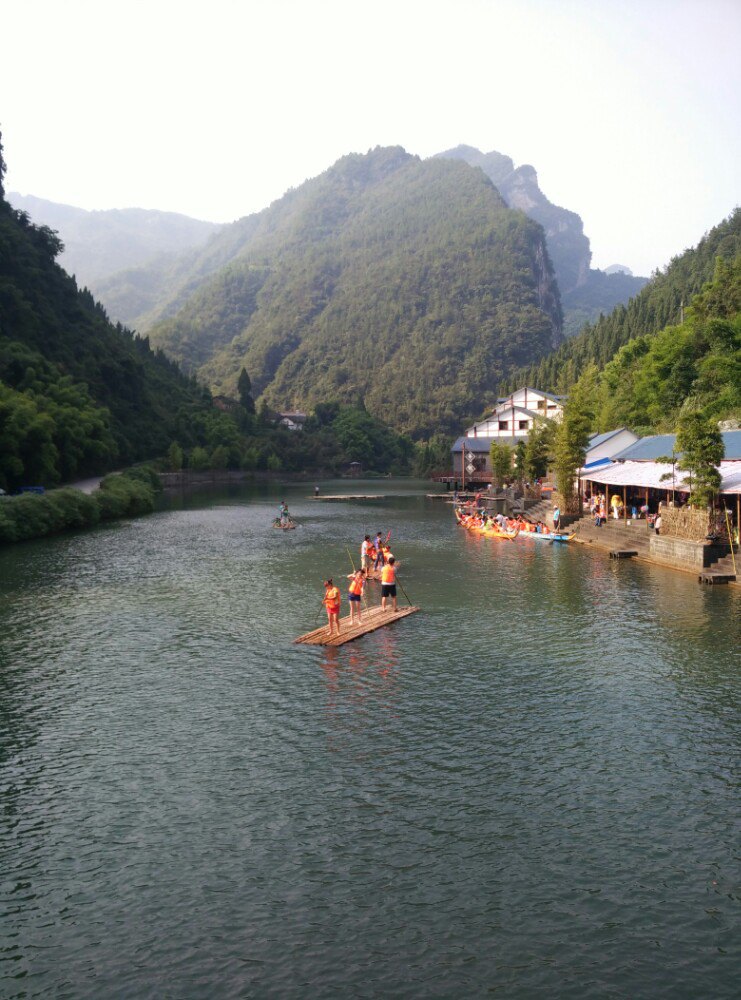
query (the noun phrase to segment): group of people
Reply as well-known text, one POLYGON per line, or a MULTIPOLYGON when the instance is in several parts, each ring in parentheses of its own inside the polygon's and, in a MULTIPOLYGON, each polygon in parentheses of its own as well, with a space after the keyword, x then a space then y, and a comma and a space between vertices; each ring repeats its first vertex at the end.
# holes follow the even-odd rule
POLYGON ((365 535, 360 551, 361 567, 368 572, 382 568, 393 556, 388 544, 390 531, 384 543, 382 532, 378 532, 372 541, 370 535, 365 535))
MULTIPOLYGON (((374 570, 380 569, 381 593, 381 610, 385 613, 389 599, 393 611, 397 611, 396 561, 388 546, 389 535, 384 543, 382 533, 378 532, 374 541, 366 534, 361 546, 361 567, 347 575, 351 625, 362 622, 362 600, 367 582, 375 578, 369 575, 374 570)), ((327 615, 330 634, 340 634, 341 590, 330 577, 324 581, 325 593, 323 602, 327 615)))
MULTIPOLYGON (((530 522, 521 515, 513 517, 508 517, 501 513, 492 515, 484 511, 475 510, 471 513, 465 513, 459 510, 460 523, 466 528, 490 529, 499 531, 503 533, 530 532, 546 535, 553 534, 548 526, 543 521, 530 522)), ((557 531, 559 523, 556 518, 557 507, 554 513, 554 526, 557 531)))

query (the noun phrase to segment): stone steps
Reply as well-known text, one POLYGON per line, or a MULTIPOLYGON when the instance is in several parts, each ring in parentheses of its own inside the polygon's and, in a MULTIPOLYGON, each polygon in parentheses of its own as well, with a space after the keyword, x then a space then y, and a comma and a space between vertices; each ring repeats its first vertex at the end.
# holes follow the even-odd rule
POLYGON ((600 527, 596 527, 593 518, 587 515, 579 520, 572 526, 578 530, 577 538, 581 541, 596 544, 607 549, 618 551, 623 550, 634 551, 639 555, 648 555, 650 547, 650 541, 651 533, 648 528, 645 521, 638 521, 626 526, 625 521, 615 522, 608 522, 600 527))
POLYGON ((720 558, 712 563, 707 567, 707 571, 713 574, 721 574, 727 576, 731 576, 734 580, 736 577, 736 572, 741 566, 741 553, 735 553, 733 557, 729 554, 720 558), (735 559, 735 570, 734 567, 734 557, 735 559))

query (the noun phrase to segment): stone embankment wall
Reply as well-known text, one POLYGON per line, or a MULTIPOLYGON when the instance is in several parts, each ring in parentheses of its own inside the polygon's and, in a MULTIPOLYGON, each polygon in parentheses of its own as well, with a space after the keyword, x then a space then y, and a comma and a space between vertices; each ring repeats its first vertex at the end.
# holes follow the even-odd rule
POLYGON ((649 552, 651 561, 670 567, 694 571, 701 571, 729 552, 729 545, 714 545, 682 538, 666 536, 663 532, 663 511, 662 514, 662 532, 661 536, 651 535, 649 542, 649 552))

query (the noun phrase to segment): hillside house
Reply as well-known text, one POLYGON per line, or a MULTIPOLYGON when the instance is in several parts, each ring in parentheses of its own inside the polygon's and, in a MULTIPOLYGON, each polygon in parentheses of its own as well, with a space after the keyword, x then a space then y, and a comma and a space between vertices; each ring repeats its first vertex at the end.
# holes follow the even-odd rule
POLYGON ((282 412, 277 415, 279 425, 293 431, 302 430, 307 418, 307 414, 296 411, 282 412))

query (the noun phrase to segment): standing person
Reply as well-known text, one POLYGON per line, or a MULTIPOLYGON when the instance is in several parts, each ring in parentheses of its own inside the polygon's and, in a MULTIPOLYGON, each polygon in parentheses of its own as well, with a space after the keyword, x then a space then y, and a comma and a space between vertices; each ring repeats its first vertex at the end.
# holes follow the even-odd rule
POLYGON ((361 601, 365 584, 366 574, 365 569, 361 569, 356 571, 346 577, 350 580, 348 597, 350 606, 351 624, 355 622, 357 616, 357 623, 362 623, 362 614, 361 601))
POLYGON ((285 500, 281 500, 279 507, 279 518, 281 525, 286 524, 289 516, 287 506, 285 500))
POLYGON ((376 551, 375 563, 374 564, 374 570, 384 566, 383 541, 382 533, 379 531, 376 535, 374 546, 376 551))
POLYGON ((560 522, 561 516, 560 508, 558 504, 556 504, 553 511, 553 519, 554 531, 558 531, 560 526, 560 522))
POLYGON ((662 517, 660 511, 654 522, 654 530, 656 535, 660 535, 661 531, 662 521, 662 517))
POLYGON ((372 548, 370 536, 366 534, 361 545, 361 569, 367 572, 369 568, 369 552, 372 548))
POLYGON ((386 609, 386 603, 387 597, 391 597, 393 601, 392 611, 397 611, 396 577, 395 560, 392 555, 382 569, 381 582, 382 586, 381 591, 381 607, 384 613, 386 609))
POLYGON ((314 497, 317 498, 319 497, 319 491, 320 493, 319 486, 315 484, 314 491, 314 497))
POLYGON ((340 590, 333 583, 332 577, 324 581, 325 593, 323 601, 327 612, 330 635, 333 633, 333 624, 336 628, 338 636, 340 632, 339 618, 341 597, 340 590))

